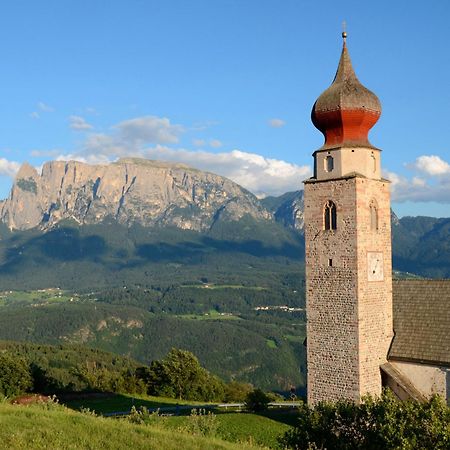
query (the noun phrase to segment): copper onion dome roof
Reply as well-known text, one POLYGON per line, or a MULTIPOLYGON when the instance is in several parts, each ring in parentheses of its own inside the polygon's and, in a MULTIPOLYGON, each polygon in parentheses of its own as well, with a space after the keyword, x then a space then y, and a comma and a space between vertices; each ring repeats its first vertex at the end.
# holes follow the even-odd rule
POLYGON ((345 146, 366 147, 373 147, 368 140, 368 132, 377 121, 381 113, 381 104, 376 95, 360 83, 354 72, 346 44, 346 33, 343 33, 343 47, 337 71, 331 86, 320 95, 313 107, 311 115, 313 124, 325 135, 325 143, 321 149, 327 149, 345 146))

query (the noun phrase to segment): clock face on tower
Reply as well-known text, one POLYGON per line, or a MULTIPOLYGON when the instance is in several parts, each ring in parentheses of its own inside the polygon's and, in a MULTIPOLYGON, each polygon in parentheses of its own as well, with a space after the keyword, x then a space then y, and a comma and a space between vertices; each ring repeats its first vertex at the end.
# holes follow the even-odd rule
POLYGON ((381 281, 384 279, 383 270, 383 252, 367 252, 367 263, 368 277, 368 281, 381 281))

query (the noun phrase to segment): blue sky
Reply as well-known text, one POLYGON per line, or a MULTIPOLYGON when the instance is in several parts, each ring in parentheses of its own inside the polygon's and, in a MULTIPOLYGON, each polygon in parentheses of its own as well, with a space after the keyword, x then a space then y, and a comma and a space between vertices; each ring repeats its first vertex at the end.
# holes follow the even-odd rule
POLYGON ((400 215, 424 215, 450 217, 450 152, 448 134, 450 114, 450 57, 448 29, 450 6, 449 0, 403 1, 208 0, 89 0, 17 1, 2 5, 0 17, 1 96, 0 107, 0 197, 7 197, 17 167, 25 160, 38 167, 49 159, 78 159, 93 163, 104 162, 131 155, 178 161, 228 176, 257 194, 276 194, 301 188, 312 167, 311 153, 322 145, 323 138, 309 120, 313 102, 332 81, 340 54, 342 21, 347 21, 348 45, 354 68, 361 82, 378 95, 383 105, 383 114, 371 133, 371 142, 383 150, 382 161, 386 176, 393 182, 393 208, 400 215))

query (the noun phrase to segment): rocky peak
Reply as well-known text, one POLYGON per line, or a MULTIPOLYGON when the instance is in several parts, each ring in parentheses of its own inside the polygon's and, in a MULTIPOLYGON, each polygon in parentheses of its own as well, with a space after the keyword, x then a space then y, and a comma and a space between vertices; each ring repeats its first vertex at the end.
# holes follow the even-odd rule
POLYGON ((278 197, 267 197, 262 200, 262 204, 270 211, 272 212, 276 221, 289 228, 292 228, 303 233, 304 223, 304 216, 303 212, 304 206, 303 195, 303 191, 295 191, 286 193, 278 197))
POLYGON ((28 163, 26 162, 21 165, 21 166, 18 171, 16 176, 16 180, 21 179, 28 179, 30 178, 35 179, 40 176, 35 168, 28 163))
POLYGON ((221 176, 193 169, 181 164, 132 158, 124 158, 114 163, 101 165, 92 165, 76 161, 53 161, 45 163, 40 176, 32 166, 25 164, 20 168, 8 199, 3 202, 0 213, 1 220, 12 229, 48 228, 65 219, 71 219, 81 224, 98 223, 106 219, 112 219, 127 225, 138 223, 145 226, 170 225, 199 231, 208 229, 218 220, 238 220, 247 214, 259 220, 271 219, 271 214, 261 206, 256 197, 235 183, 221 176))

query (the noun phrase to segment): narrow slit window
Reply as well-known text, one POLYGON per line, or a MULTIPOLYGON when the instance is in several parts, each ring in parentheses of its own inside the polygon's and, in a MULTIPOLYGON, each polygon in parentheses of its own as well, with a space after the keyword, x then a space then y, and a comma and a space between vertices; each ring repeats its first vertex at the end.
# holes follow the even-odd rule
POLYGON ((333 260, 331 259, 329 259, 328 262, 329 267, 332 267, 333 265, 333 260))
POLYGON ((336 206, 332 201, 328 201, 325 206, 324 213, 324 229, 327 230, 336 230, 337 228, 336 206))
POLYGON ((378 210, 376 204, 373 202, 372 202, 369 207, 370 211, 370 226, 372 231, 377 231, 378 229, 378 210))
POLYGON ((373 167, 373 172, 375 173, 377 169, 377 163, 375 155, 372 153, 371 155, 373 167))

